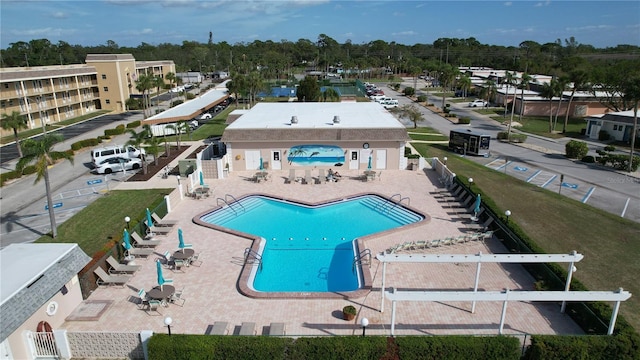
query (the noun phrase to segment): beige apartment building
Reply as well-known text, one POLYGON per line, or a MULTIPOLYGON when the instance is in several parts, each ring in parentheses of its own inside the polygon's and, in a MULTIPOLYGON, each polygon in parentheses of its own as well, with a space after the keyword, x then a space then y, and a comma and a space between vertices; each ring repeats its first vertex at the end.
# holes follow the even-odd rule
MULTIPOLYGON (((155 61, 138 61, 130 54, 88 54, 84 64, 49 66, 0 68, 0 114, 8 114, 17 111, 26 118, 28 128, 35 128, 91 113, 100 110, 109 110, 115 112, 127 112, 126 101, 131 97, 139 97, 143 95, 136 89, 136 80, 143 74, 165 77, 168 72, 175 72, 175 64, 171 60, 155 61)), ((2 136, 10 133, 3 130, 2 136)), ((150 90, 151 94, 155 93, 155 88, 150 90)))

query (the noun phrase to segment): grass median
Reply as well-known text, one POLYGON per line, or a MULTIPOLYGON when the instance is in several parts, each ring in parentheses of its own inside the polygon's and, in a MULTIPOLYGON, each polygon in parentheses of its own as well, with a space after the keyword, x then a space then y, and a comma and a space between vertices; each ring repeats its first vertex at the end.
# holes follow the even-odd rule
POLYGON ((635 295, 621 306, 621 312, 635 329, 640 329, 640 284, 636 277, 640 272, 640 261, 636 260, 640 252, 640 243, 637 239, 640 233, 640 224, 617 216, 523 181, 481 165, 452 153, 447 150, 445 145, 430 145, 422 143, 413 143, 414 148, 425 157, 448 157, 447 166, 460 177, 473 177, 475 186, 479 187, 484 194, 488 195, 501 211, 510 210, 512 214, 510 219, 515 222, 542 248, 548 253, 568 253, 573 250, 583 254, 586 258, 576 265, 578 270, 573 277, 586 285, 590 290, 613 291, 621 287, 635 295))
POLYGON ((132 226, 144 219, 146 207, 153 209, 163 201, 165 195, 170 193, 173 189, 149 189, 147 190, 118 190, 112 191, 92 203, 58 227, 58 235, 54 240, 49 236, 44 236, 38 239, 36 243, 78 243, 84 252, 91 257, 110 243, 121 239, 125 225, 124 218, 129 215, 132 226))

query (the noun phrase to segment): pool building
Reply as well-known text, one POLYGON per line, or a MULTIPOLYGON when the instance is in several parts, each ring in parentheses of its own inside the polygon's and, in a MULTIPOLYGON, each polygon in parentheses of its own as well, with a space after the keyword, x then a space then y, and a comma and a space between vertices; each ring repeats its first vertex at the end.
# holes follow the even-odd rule
POLYGON ((249 110, 241 112, 239 117, 230 116, 231 122, 223 133, 222 140, 226 145, 227 153, 224 162, 231 171, 257 170, 261 167, 271 170, 306 169, 322 168, 327 169, 369 170, 402 169, 406 168, 406 159, 404 155, 405 143, 410 140, 405 127, 388 111, 378 103, 259 103, 249 110))

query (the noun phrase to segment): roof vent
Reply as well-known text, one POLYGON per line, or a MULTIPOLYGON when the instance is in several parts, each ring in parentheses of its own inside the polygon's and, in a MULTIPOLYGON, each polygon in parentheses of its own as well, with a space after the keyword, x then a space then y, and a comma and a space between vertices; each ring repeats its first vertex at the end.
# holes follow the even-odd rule
POLYGON ((298 119, 297 116, 292 116, 291 119, 291 125, 294 125, 298 123, 298 119))
POLYGON ((340 117, 336 115, 337 116, 334 116, 333 120, 333 124, 336 125, 338 125, 340 122, 340 117))

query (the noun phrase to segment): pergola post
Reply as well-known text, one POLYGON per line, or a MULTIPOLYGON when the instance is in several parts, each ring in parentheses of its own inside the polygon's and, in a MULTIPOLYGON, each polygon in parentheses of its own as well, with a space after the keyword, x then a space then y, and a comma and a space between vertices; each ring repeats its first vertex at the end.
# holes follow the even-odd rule
MULTIPOLYGON (((476 272, 474 286, 474 293, 476 293, 479 285, 479 279, 481 268, 481 263, 480 259, 482 255, 482 252, 478 252, 478 259, 476 272)), ((472 303, 471 313, 475 313, 475 309, 476 303, 475 298, 472 303)))
POLYGON ((505 322, 507 306, 508 302, 508 298, 509 290, 507 289, 506 288, 504 292, 506 295, 506 297, 503 303, 503 305, 500 322, 499 329, 499 334, 501 335, 503 334, 504 322, 505 322))
POLYGON ((385 285, 386 271, 387 262, 383 262, 382 278, 381 293, 381 302, 380 311, 381 313, 384 312, 385 289, 385 285))
MULTIPOLYGON (((570 284, 572 279, 572 275, 574 271, 574 260, 569 263, 568 269, 568 273, 566 282, 565 287, 565 291, 569 291, 570 289, 570 284)), ((564 313, 566 308, 566 301, 563 301, 561 307, 561 313, 564 313)), ((574 249, 570 254, 575 256, 577 253, 574 249)))
MULTIPOLYGON (((621 302, 620 301, 616 301, 614 305, 614 306, 609 325, 607 335, 612 335, 614 331, 615 325, 621 302)), ((617 292, 618 293, 622 293, 623 289, 619 288, 617 292)))

